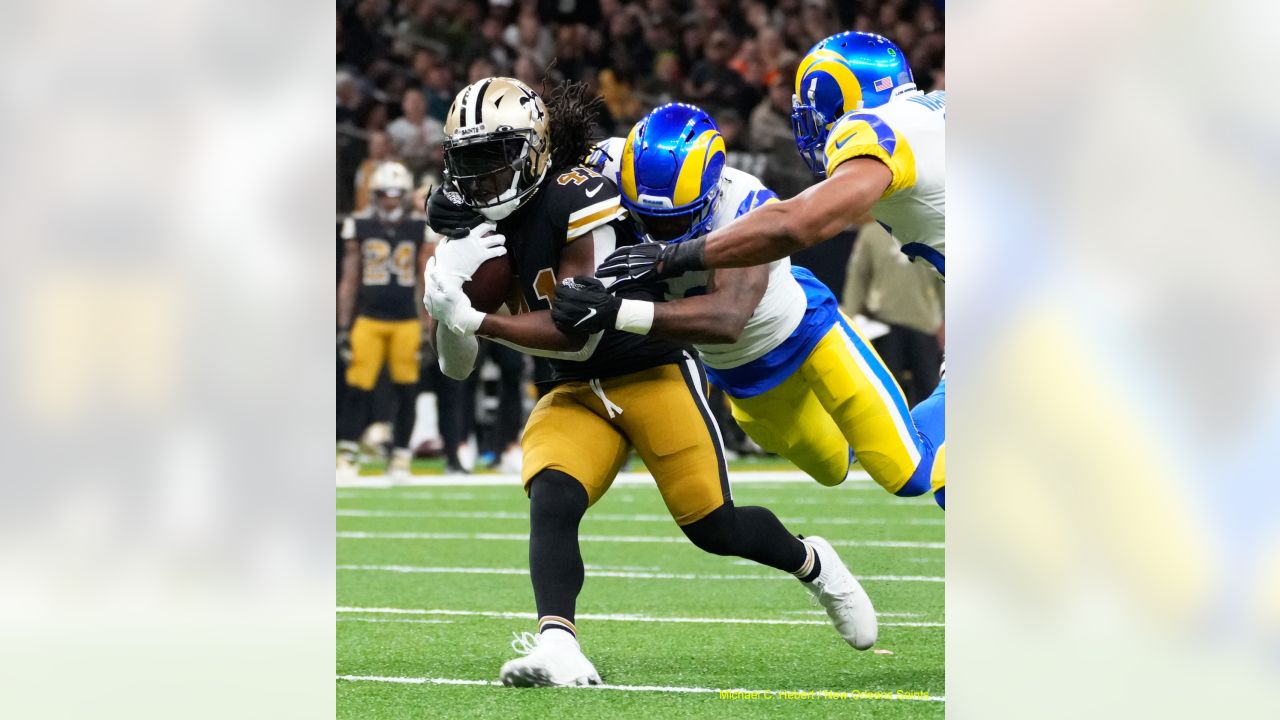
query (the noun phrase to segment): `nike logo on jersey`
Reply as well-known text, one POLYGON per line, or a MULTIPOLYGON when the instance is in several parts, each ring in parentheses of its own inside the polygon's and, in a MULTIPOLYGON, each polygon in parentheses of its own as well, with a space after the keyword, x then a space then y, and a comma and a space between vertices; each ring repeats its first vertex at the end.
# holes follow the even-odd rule
POLYGON ((590 191, 585 191, 585 195, 589 198, 593 197, 603 188, 603 183, 590 191))
POLYGON ((584 322, 588 320, 597 314, 597 308, 589 308, 587 314, 574 324, 575 327, 580 325, 584 322))

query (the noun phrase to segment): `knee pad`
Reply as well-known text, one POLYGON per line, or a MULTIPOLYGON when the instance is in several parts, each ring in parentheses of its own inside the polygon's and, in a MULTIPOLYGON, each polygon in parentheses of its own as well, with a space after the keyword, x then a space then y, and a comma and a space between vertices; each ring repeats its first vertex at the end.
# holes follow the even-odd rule
POLYGON ((831 466, 831 472, 827 474, 813 475, 812 477, 820 484, 826 487, 834 487, 843 483, 856 462, 856 458, 852 448, 848 448, 847 460, 842 470, 836 470, 834 465, 831 466))
POLYGON ((688 538, 697 547, 705 552, 722 556, 735 555, 736 545, 735 541, 736 519, 732 503, 728 502, 701 519, 680 528, 688 538))

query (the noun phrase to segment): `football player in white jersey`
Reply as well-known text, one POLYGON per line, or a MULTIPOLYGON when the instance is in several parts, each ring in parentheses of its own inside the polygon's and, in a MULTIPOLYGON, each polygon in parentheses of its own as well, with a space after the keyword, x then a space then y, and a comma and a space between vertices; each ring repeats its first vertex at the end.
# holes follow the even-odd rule
MULTIPOLYGON (((596 275, 641 282, 656 281, 711 268, 743 268, 770 262, 824 241, 870 214, 895 236, 908 256, 924 260, 945 276, 945 92, 921 93, 916 87, 904 54, 890 40, 870 33, 848 32, 829 37, 813 47, 798 66, 792 123, 798 149, 813 171, 826 179, 788 201, 769 204, 703 237, 678 243, 645 243, 617 250, 601 264, 596 275)), ((937 502, 945 508, 945 381, 911 413, 936 459, 930 472, 937 502)))
MULTIPOLYGON (((566 333, 618 329, 695 343, 711 381, 728 394, 736 421, 764 449, 783 455, 825 486, 843 482, 855 457, 887 491, 908 497, 929 492, 932 451, 917 431, 900 388, 871 346, 841 314, 835 296, 807 270, 782 257, 758 266, 686 273, 666 282, 666 303, 619 299, 593 278, 578 277, 558 288, 552 317, 566 333)), ((779 201, 755 176, 726 166, 725 143, 711 117, 694 105, 668 104, 651 111, 624 139, 614 138, 601 145, 588 162, 607 177, 615 178, 637 234, 647 242, 679 244, 731 223, 737 218, 779 201)))

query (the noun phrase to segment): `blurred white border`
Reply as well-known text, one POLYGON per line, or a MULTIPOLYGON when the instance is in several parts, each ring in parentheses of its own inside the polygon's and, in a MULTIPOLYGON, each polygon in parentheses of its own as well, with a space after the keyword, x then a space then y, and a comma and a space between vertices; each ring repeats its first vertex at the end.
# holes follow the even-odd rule
POLYGON ((334 34, 331 7, 299 2, 107 0, 95 3, 8 3, 0 20, 0 190, 7 252, 0 268, 0 325, 14 341, 1 359, 6 469, 0 501, 0 678, 0 717, 322 718, 333 714, 333 378, 331 374, 334 169, 332 97, 334 34))
POLYGON ((1280 285, 1273 277, 1280 250, 1271 218, 1277 195, 1275 97, 1269 81, 1277 66, 1276 3, 1101 2, 1039 3, 986 0, 954 4, 948 17, 949 147, 949 316, 948 713, 956 717, 1280 717, 1280 540, 1274 511, 1280 491, 1271 457, 1280 437, 1275 407, 1280 384, 1280 285))

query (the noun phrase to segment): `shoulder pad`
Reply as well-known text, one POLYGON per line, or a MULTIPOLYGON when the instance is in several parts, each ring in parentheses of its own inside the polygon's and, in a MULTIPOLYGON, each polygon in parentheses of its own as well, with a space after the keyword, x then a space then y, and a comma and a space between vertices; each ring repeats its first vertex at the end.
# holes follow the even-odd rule
POLYGON ((872 110, 857 110, 844 115, 831 128, 825 148, 826 173, 829 178, 842 163, 857 157, 874 157, 884 163, 892 172, 893 180, 882 197, 887 197, 900 190, 914 186, 916 177, 915 158, 905 138, 899 135, 880 114, 872 110))
POLYGON ((946 99, 945 96, 945 91, 934 91, 927 94, 919 95, 915 95, 907 99, 908 102, 912 102, 925 107, 931 110, 945 110, 946 99))
POLYGON ((775 192, 767 188, 762 188, 752 191, 744 198, 737 209, 735 217, 739 217, 769 202, 778 202, 780 199, 775 192))
POLYGON ((602 141, 595 146, 583 164, 587 167, 616 181, 622 152, 626 138, 614 137, 602 141))
POLYGON ((585 166, 578 166, 554 176, 549 182, 547 189, 550 193, 548 208, 559 223, 562 217, 566 228, 566 241, 570 241, 601 225, 621 218, 626 212, 621 206, 619 192, 614 181, 585 166))

